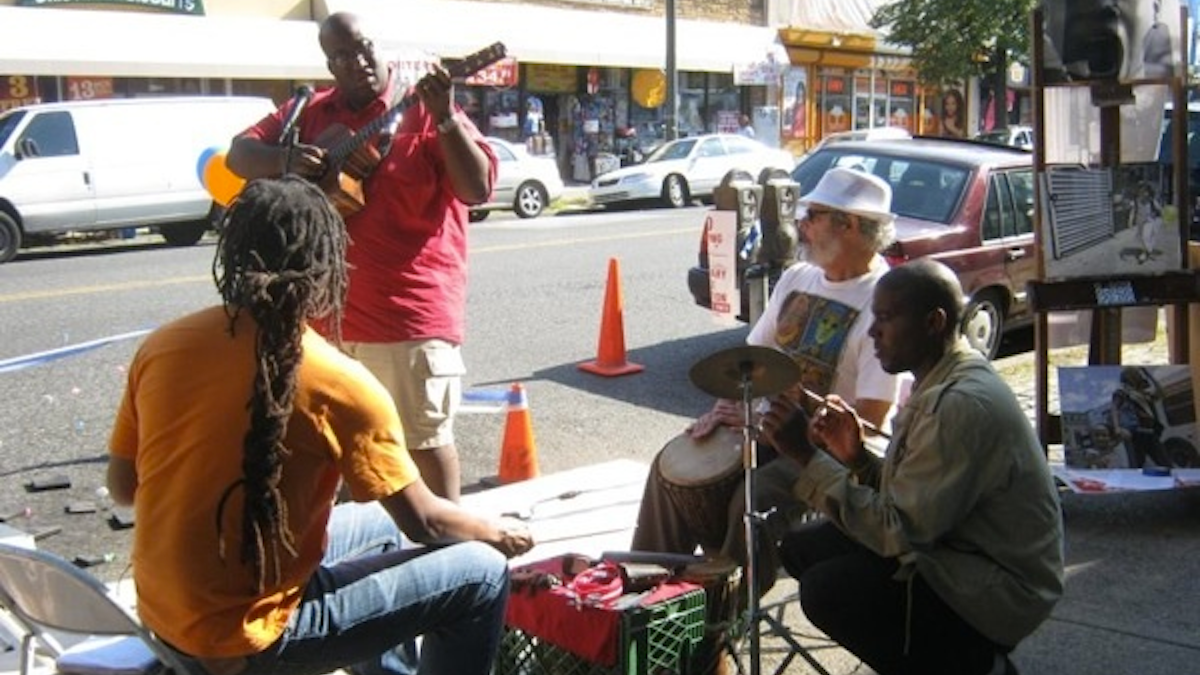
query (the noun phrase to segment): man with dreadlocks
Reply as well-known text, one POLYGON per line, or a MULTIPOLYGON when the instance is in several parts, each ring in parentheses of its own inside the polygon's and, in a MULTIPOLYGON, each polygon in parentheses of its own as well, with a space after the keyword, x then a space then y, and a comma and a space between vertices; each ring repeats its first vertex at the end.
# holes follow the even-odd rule
POLYGON ((212 274, 224 303, 173 321, 150 334, 136 353, 111 437, 108 485, 115 503, 135 505, 137 522, 132 555, 141 620, 167 643, 211 675, 315 675, 346 667, 366 673, 403 672, 408 659, 403 646, 423 635, 421 663, 425 672, 486 675, 498 648, 508 590, 506 558, 529 551, 533 541, 521 523, 487 521, 432 493, 407 450, 393 401, 377 379, 335 345, 346 286, 346 229, 324 194, 302 178, 252 180, 230 208, 222 227, 212 274), (334 506, 341 481, 354 501, 334 506), (401 532, 426 547, 401 550, 401 532), (321 321, 333 344, 310 328, 313 321, 321 321))

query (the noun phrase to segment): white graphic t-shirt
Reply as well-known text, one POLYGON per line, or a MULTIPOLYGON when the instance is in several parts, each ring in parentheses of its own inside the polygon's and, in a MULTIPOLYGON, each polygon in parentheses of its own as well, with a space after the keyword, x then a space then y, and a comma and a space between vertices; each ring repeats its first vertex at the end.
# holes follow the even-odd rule
POLYGON ((875 356, 873 342, 867 334, 873 319, 870 307, 875 282, 888 270, 887 262, 877 256, 868 274, 846 281, 829 281, 821 268, 806 262, 797 263, 786 269, 775 286, 765 311, 746 338, 749 344, 775 348, 788 355, 801 367, 801 385, 819 395, 837 394, 851 404, 860 399, 896 401, 899 377, 886 373, 875 356))

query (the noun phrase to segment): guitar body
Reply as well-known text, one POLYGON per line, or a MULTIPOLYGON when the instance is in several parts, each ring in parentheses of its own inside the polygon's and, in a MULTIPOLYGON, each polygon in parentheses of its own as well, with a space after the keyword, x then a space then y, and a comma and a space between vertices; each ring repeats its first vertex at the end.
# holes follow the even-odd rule
MULTIPOLYGON (((374 170, 382 158, 375 146, 367 143, 359 146, 340 163, 331 164, 318 184, 334 204, 340 214, 345 218, 359 211, 365 204, 365 196, 363 192, 363 182, 374 170)), ((355 134, 344 125, 336 124, 327 128, 315 139, 313 144, 323 148, 330 148, 345 142, 355 134)))

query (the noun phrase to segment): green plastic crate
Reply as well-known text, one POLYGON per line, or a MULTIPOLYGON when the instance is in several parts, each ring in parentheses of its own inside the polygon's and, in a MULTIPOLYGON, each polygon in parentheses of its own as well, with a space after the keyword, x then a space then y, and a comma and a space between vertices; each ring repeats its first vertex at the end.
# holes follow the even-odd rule
POLYGON ((686 664, 703 636, 705 620, 705 591, 697 589, 648 607, 630 609, 621 614, 619 631, 620 647, 617 664, 608 668, 589 661, 518 629, 505 628, 494 673, 498 675, 680 675, 686 672, 686 664))

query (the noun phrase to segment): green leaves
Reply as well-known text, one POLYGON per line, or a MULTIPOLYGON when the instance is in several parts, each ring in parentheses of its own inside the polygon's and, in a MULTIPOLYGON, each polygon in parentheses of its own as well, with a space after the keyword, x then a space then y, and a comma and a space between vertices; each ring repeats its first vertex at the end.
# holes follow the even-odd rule
POLYGON ((871 21, 871 26, 887 33, 889 42, 910 48, 914 65, 926 84, 937 85, 995 73, 1013 59, 1026 60, 1030 50, 1029 39, 1030 15, 1038 0, 897 0, 880 8, 871 21))

